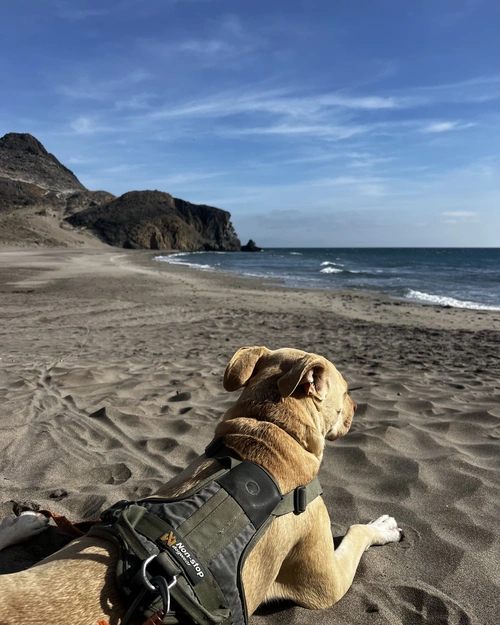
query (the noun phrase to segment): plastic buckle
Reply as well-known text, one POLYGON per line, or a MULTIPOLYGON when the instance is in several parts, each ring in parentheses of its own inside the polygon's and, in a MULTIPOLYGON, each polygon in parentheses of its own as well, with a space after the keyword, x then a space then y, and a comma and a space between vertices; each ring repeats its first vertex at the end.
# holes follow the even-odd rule
POLYGON ((306 511, 307 505, 307 491, 305 486, 300 486, 295 489, 294 494, 294 514, 298 515, 306 511))

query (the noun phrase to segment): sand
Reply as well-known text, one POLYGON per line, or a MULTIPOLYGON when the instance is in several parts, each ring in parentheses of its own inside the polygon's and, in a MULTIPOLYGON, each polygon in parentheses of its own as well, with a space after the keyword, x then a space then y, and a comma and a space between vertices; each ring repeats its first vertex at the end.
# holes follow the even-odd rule
MULTIPOLYGON (((351 523, 367 521, 386 513, 395 516, 404 530, 404 542, 370 549, 363 557, 352 588, 337 605, 320 613, 284 604, 261 609, 250 624, 399 625, 497 625, 500 616, 500 313, 462 310, 397 302, 370 293, 293 290, 257 281, 152 262, 153 253, 102 248, 73 250, 7 250, 0 252, 0 515, 10 514, 24 502, 63 513, 74 520, 96 517, 104 507, 120 499, 147 496, 204 450, 221 415, 235 398, 222 389, 222 374, 232 354, 242 345, 298 348, 322 354, 335 363, 349 383, 359 407, 349 435, 327 446, 320 475, 335 537, 343 535, 351 523)), ((0 552, 0 572, 18 570, 66 541, 55 528, 28 543, 0 552)))

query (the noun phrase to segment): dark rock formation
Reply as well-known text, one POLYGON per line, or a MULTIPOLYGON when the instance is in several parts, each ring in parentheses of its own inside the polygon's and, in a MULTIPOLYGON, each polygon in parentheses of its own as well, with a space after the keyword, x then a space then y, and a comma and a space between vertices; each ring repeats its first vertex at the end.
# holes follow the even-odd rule
POLYGON ((93 192, 86 189, 68 168, 62 165, 54 155, 48 153, 42 144, 30 134, 10 133, 0 138, 0 242, 17 245, 64 246, 70 245, 95 244, 95 237, 89 233, 82 233, 75 230, 62 219, 77 210, 108 202, 115 197, 107 192, 93 192))
POLYGON ((258 252, 263 251, 262 248, 258 247, 252 239, 250 239, 248 243, 245 245, 241 246, 241 251, 246 252, 258 252))
POLYGON ((186 251, 211 250, 239 251, 240 244, 227 212, 210 206, 192 204, 160 191, 132 191, 118 198, 105 191, 88 191, 70 170, 65 167, 35 138, 28 134, 9 133, 0 139, 0 241, 16 244, 57 245, 71 245, 96 242, 95 235, 109 245, 128 248, 173 249, 186 251))
POLYGON ((0 138, 0 178, 36 186, 43 190, 56 192, 59 196, 65 196, 75 192, 86 190, 72 172, 59 162, 55 156, 47 152, 43 145, 34 137, 29 134, 10 133, 0 138))
POLYGON ((67 218, 68 222, 75 226, 90 228, 104 241, 110 245, 127 248, 174 249, 185 251, 208 250, 238 251, 241 245, 230 222, 230 214, 219 209, 203 205, 195 205, 183 200, 175 199, 167 193, 156 191, 132 191, 101 207, 90 208, 67 218))
POLYGON ((83 190, 70 195, 66 199, 65 215, 69 216, 88 208, 94 208, 105 205, 115 199, 116 199, 116 196, 106 191, 93 191, 83 190))

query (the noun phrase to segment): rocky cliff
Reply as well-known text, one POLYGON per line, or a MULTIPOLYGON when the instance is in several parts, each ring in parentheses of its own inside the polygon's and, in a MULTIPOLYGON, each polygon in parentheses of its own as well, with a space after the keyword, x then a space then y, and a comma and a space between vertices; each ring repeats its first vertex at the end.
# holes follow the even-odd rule
POLYGON ((131 191, 118 198, 105 191, 90 191, 34 137, 28 134, 9 133, 0 139, 0 243, 53 246, 107 243, 118 247, 156 249, 176 249, 185 251, 212 250, 239 251, 240 244, 227 212, 210 206, 192 204, 160 191, 131 191))
POLYGON ((71 225, 91 229, 105 242, 111 245, 125 248, 174 249, 185 251, 210 250, 240 251, 240 243, 232 226, 228 212, 209 206, 192 204, 183 200, 176 199, 167 193, 156 191, 133 191, 123 195, 101 207, 97 206, 76 213, 66 219, 71 225))

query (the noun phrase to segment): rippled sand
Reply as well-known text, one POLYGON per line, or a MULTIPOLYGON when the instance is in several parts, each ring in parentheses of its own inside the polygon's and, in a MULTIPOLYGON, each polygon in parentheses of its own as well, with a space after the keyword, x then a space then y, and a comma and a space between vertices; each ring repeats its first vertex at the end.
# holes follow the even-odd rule
MULTIPOLYGON (((286 605, 266 607, 251 619, 253 624, 413 625, 496 625, 499 621, 500 559, 500 314, 414 305, 365 294, 303 291, 152 262, 152 253, 115 250, 53 251, 0 252, 0 484, 0 515, 10 514, 17 503, 30 502, 76 519, 91 518, 119 499, 147 496, 204 450, 219 419, 235 398, 222 390, 222 373, 233 352, 243 345, 287 346, 320 353, 334 362, 349 382, 359 407, 349 435, 328 445, 320 476, 335 536, 342 536, 349 525, 388 513, 395 516, 406 534, 403 543, 370 549, 363 558, 352 588, 339 604, 321 613, 286 605)), ((65 542, 56 529, 0 555, 0 572, 18 569, 65 542)))

